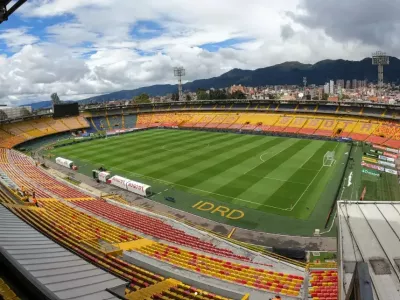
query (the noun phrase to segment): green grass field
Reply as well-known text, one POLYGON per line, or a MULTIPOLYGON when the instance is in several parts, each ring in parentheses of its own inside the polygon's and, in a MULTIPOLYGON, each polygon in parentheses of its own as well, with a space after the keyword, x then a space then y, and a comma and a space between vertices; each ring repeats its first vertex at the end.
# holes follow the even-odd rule
POLYGON ((349 148, 348 144, 326 141, 214 132, 179 130, 166 130, 158 129, 145 131, 56 148, 51 151, 53 155, 71 159, 79 166, 81 172, 90 175, 92 169, 104 166, 115 175, 119 175, 151 185, 155 194, 151 199, 215 220, 247 228, 265 230, 271 232, 310 235, 315 228, 321 228, 336 194, 344 168, 345 153, 349 148), (218 212, 200 210, 194 207, 199 201, 208 202, 215 207, 222 206, 242 211, 245 215, 239 220, 232 220, 218 212), (329 151, 335 151, 336 162, 330 167, 323 167, 323 157, 329 151), (164 196, 172 196, 178 200, 174 204, 164 200, 164 196))

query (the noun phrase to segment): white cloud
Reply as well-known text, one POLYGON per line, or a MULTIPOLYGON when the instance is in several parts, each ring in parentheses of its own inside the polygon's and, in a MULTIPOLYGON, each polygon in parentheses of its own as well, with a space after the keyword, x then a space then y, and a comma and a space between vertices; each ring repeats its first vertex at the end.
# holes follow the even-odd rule
POLYGON ((19 50, 22 46, 27 45, 33 44, 39 41, 39 38, 28 33, 28 28, 10 28, 12 29, 0 30, 0 41, 3 41, 9 49, 16 51, 19 50))
POLYGON ((352 40, 343 43, 331 38, 321 29, 311 29, 296 23, 288 16, 287 11, 295 12, 301 0, 270 1, 267 6, 265 0, 170 0, 166 1, 154 0, 143 1, 139 0, 33 0, 26 3, 17 14, 26 22, 39 19, 43 21, 45 35, 36 36, 25 27, 16 28, 0 31, 0 38, 14 54, 7 57, 0 55, 0 101, 14 103, 48 99, 51 92, 58 92, 62 99, 77 99, 121 89, 131 89, 147 85, 176 82, 172 72, 173 66, 182 65, 187 69, 187 81, 219 75, 235 67, 253 69, 287 61, 315 62, 322 59, 331 58, 361 59, 372 51, 371 47, 352 40), (214 43, 241 38, 246 40, 232 48, 210 52, 199 47, 204 44, 214 43), (158 33, 153 39, 134 39, 132 30, 138 31, 141 35, 158 33), (151 21, 160 24, 161 30, 144 25, 137 27, 137 21, 151 21), (62 23, 45 22, 61 16, 62 23))

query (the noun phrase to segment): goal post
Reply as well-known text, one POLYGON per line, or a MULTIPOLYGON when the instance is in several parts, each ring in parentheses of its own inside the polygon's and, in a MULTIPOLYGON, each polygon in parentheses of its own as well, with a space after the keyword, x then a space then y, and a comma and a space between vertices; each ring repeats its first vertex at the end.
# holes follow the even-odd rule
POLYGON ((335 160, 335 151, 327 151, 323 158, 323 166, 326 167, 330 167, 334 164, 335 160))

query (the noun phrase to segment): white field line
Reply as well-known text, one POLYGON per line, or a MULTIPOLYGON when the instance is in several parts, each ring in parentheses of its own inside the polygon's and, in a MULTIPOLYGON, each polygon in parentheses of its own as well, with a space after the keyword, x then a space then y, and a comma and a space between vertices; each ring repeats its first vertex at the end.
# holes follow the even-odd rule
MULTIPOLYGON (((257 205, 257 206, 261 206, 273 208, 279 210, 286 211, 289 209, 282 209, 284 208, 268 205, 262 204, 248 200, 243 199, 229 196, 216 193, 204 190, 175 183, 145 175, 133 172, 128 171, 114 167, 111 169, 122 171, 122 172, 132 174, 138 176, 136 177, 146 178, 166 184, 173 186, 178 186, 186 188, 186 189, 199 191, 204 193, 223 197, 228 198, 233 200, 237 200, 241 202, 251 203, 257 205)), ((81 161, 85 161, 91 164, 95 163, 88 160, 80 159, 81 161)))
MULTIPOLYGON (((286 210, 292 211, 298 203, 308 190, 309 188, 318 176, 320 172, 324 167, 324 165, 323 164, 312 180, 308 185, 306 188, 295 203, 294 205, 293 205, 289 208, 286 210)), ((333 151, 335 151, 338 145, 337 143, 333 151)))
POLYGON ((322 169, 325 167, 323 166, 322 165, 319 171, 318 171, 312 180, 308 185, 306 188, 295 203, 295 204, 291 206, 292 207, 288 209, 291 211, 292 211, 304 195, 308 190, 309 188, 317 177, 322 169))
POLYGON ((337 209, 334 216, 334 218, 332 220, 331 224, 328 230, 323 232, 320 232, 320 235, 328 233, 332 230, 333 226, 335 223, 335 222, 337 215, 337 209))
MULTIPOLYGON (((262 156, 268 153, 271 153, 269 152, 263 152, 265 153, 261 154, 259 158, 262 162, 262 163, 257 164, 257 165, 244 173, 245 174, 246 174, 253 170, 259 166, 263 163, 267 161, 264 161, 262 158, 262 156)), ((281 152, 275 152, 277 153, 272 152, 274 153, 270 158, 270 159, 274 157, 280 153, 281 152)))

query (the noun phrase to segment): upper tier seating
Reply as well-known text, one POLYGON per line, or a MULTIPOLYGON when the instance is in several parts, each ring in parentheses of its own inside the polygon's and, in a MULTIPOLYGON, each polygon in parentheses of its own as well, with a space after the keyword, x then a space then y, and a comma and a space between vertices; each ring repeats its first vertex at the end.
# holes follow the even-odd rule
POLYGON ((101 200, 94 201, 77 201, 74 204, 87 210, 95 214, 106 218, 121 225, 154 237, 185 246, 195 249, 197 249, 218 255, 244 260, 248 260, 247 258, 236 255, 229 250, 218 248, 211 243, 203 241, 196 237, 189 235, 183 231, 176 229, 160 220, 128 210, 113 205, 101 200))
POLYGON ((338 300, 338 275, 337 270, 315 270, 310 272, 309 297, 314 300, 338 300))

